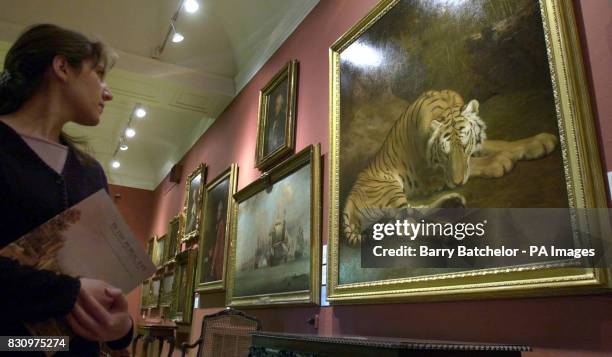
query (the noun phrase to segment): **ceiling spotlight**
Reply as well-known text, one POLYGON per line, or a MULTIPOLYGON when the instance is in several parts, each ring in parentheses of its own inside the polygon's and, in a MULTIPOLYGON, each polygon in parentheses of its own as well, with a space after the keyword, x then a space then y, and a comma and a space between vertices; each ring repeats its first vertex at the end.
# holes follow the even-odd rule
POLYGON ((142 118, 146 116, 147 114, 146 110, 144 108, 140 107, 135 110, 135 114, 138 118, 142 118))
POLYGON ((179 43, 183 41, 184 40, 184 36, 181 34, 177 32, 176 31, 173 35, 172 40, 173 43, 179 43))
POLYGON ((190 13, 194 13, 199 9, 199 5, 197 1, 193 0, 186 0, 184 4, 185 10, 190 13))
POLYGON ((120 167, 121 165, 119 161, 115 160, 114 159, 111 163, 112 167, 116 169, 120 167))
POLYGON ((121 151, 125 151, 128 150, 128 145, 124 143, 120 144, 119 148, 121 151))
POLYGON ((125 131, 125 133, 126 137, 131 138, 135 136, 136 134, 135 130, 132 128, 127 128, 125 131))

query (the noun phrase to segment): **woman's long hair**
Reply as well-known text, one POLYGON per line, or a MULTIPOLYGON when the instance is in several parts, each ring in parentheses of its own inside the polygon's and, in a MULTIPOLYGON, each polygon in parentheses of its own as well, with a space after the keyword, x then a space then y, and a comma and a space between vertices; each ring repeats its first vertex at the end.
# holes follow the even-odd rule
MULTIPOLYGON (((114 63, 115 54, 105 45, 98 41, 92 41, 80 33, 50 24, 40 24, 28 28, 9 49, 5 58, 4 69, 2 73, 3 79, 0 83, 0 115, 10 114, 20 109, 33 95, 42 83, 46 70, 51 66, 54 58, 58 55, 65 57, 67 61, 73 68, 81 69, 84 60, 92 60, 96 66, 102 63, 106 69, 110 68, 114 63)), ((80 159, 88 158, 76 145, 83 146, 85 141, 62 132, 59 139, 76 151, 80 159)))

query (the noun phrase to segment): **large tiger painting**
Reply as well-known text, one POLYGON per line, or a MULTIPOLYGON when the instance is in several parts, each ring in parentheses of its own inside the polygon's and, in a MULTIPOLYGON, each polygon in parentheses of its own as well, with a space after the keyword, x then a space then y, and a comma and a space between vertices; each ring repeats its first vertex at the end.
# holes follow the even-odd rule
POLYGON ((451 192, 437 193, 447 188, 451 189, 466 183, 470 177, 500 177, 510 171, 518 160, 538 159, 552 152, 557 144, 557 137, 548 133, 541 133, 531 137, 514 141, 486 140, 486 125, 478 114, 479 102, 473 99, 466 106, 459 93, 449 90, 429 91, 420 96, 397 120, 387 135, 381 148, 367 167, 360 172, 348 196, 343 212, 343 233, 351 244, 361 241, 362 230, 370 223, 378 223, 389 209, 463 206, 466 202, 462 195, 451 192), (415 199, 425 202, 416 205, 411 202, 415 199))
MULTIPOLYGON (((337 178, 337 202, 333 202, 337 219, 334 234, 338 239, 338 284, 363 283, 434 274, 422 267, 364 268, 361 264, 361 243, 371 231, 373 223, 396 219, 391 214, 407 216, 411 208, 444 207, 497 208, 561 208, 570 206, 563 154, 564 143, 560 129, 539 2, 535 0, 400 0, 353 37, 347 36, 346 44, 338 48, 337 103, 338 122, 334 133, 338 151, 331 183, 337 178)), ((572 246, 572 242, 558 242, 572 246)))

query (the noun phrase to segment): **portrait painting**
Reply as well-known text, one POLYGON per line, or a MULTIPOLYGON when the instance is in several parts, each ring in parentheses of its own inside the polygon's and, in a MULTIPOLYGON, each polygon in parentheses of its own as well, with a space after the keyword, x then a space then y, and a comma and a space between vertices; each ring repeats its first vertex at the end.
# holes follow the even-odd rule
POLYGON ((180 251, 181 239, 181 225, 183 221, 181 213, 172 219, 169 223, 168 228, 168 238, 167 251, 168 261, 173 261, 176 254, 180 251))
POLYGON ((288 85, 289 81, 285 77, 278 85, 266 98, 266 106, 268 109, 266 113, 265 122, 266 131, 264 138, 264 155, 272 152, 283 144, 285 140, 285 131, 286 123, 287 107, 288 85))
POLYGON ((269 180, 264 178, 254 182, 235 195, 236 203, 234 224, 230 291, 228 295, 229 304, 238 306, 247 305, 302 304, 316 303, 318 298, 320 231, 320 190, 319 175, 320 171, 319 146, 311 146, 279 165, 269 172, 269 180))
POLYGON ((163 236, 158 237, 155 243, 154 256, 154 262, 157 267, 160 268, 164 266, 165 262, 166 254, 165 256, 167 241, 167 235, 163 235, 163 236))
POLYGON ((151 281, 151 290, 149 303, 149 307, 156 308, 157 306, 158 308, 161 289, 162 279, 161 281, 161 276, 154 276, 151 281))
POLYGON ((197 253, 197 249, 191 248, 176 255, 174 269, 173 285, 172 289, 173 293, 173 298, 171 304, 171 310, 170 319, 178 324, 190 324, 193 311, 194 285, 194 281, 197 253))
POLYGON ((149 238, 147 242, 147 254, 149 257, 153 262, 155 265, 154 256, 154 251, 157 238, 158 237, 154 236, 150 238, 149 238))
POLYGON ((260 169, 266 169, 293 152, 294 148, 295 117, 296 107, 297 75, 297 60, 292 60, 283 67, 267 84, 260 92, 260 97, 256 157, 256 166, 260 169))
POLYGON ((202 232, 200 238, 200 253, 198 259, 196 286, 196 291, 201 292, 206 291, 221 290, 225 288, 226 260, 229 241, 229 233, 231 226, 231 214, 233 207, 233 196, 236 191, 238 168, 234 163, 226 170, 208 184, 207 183, 204 198, 202 232))
POLYGON ((159 305, 163 307, 167 307, 171 306, 173 295, 173 291, 174 269, 172 269, 163 274, 161 288, 160 301, 159 305))
MULTIPOLYGON (((571 3, 560 0, 476 0, 454 1, 432 0, 383 0, 331 47, 332 98, 330 144, 330 300, 339 302, 363 299, 379 300, 455 294, 474 294, 482 297, 484 292, 506 287, 509 294, 522 294, 521 289, 564 280, 563 272, 553 277, 544 273, 545 265, 532 267, 528 277, 519 273, 521 267, 487 270, 490 283, 486 288, 475 279, 466 278, 465 269, 409 268, 363 268, 361 258, 361 242, 370 233, 372 223, 381 221, 389 208, 405 214, 407 208, 548 208, 595 207, 603 203, 593 191, 601 177, 596 170, 591 181, 583 183, 579 171, 600 159, 592 157, 586 165, 568 159, 591 149, 576 139, 578 132, 593 138, 592 119, 581 79, 582 68, 566 55, 577 46, 577 38, 559 38, 559 32, 568 28, 559 12, 572 14, 571 3), (568 93, 577 94, 581 111, 578 117, 567 110, 568 93)), ((574 247, 572 238, 549 243, 565 247, 574 247)))
POLYGON ((141 288, 141 309, 146 309, 148 304, 150 289, 150 280, 146 280, 142 283, 141 288))
POLYGON ((182 240, 189 240, 198 236, 201 216, 201 206, 202 190, 205 183, 206 175, 206 165, 201 163, 188 177, 186 183, 186 191, 184 209, 185 223, 185 227, 182 240))

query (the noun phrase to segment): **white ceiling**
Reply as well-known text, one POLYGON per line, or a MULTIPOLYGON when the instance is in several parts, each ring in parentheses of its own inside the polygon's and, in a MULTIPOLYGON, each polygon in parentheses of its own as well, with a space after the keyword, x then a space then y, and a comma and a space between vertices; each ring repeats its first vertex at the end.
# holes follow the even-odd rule
POLYGON ((107 80, 115 98, 106 108, 100 125, 94 128, 68 126, 67 131, 87 139, 94 155, 103 165, 111 183, 153 190, 166 175, 172 165, 178 161, 214 121, 233 98, 293 31, 319 0, 198 0, 201 9, 193 15, 181 10, 176 29, 186 37, 180 45, 169 42, 159 59, 151 59, 155 48, 160 45, 168 29, 171 17, 178 7, 181 0, 0 0, 0 62, 10 46, 24 28, 37 23, 52 23, 71 28, 106 42, 118 52, 119 60, 107 80), (129 149, 116 155, 122 166, 118 169, 111 169, 110 164, 119 139, 135 106, 140 103, 149 111, 145 119, 132 119, 137 135, 128 141, 129 149))

